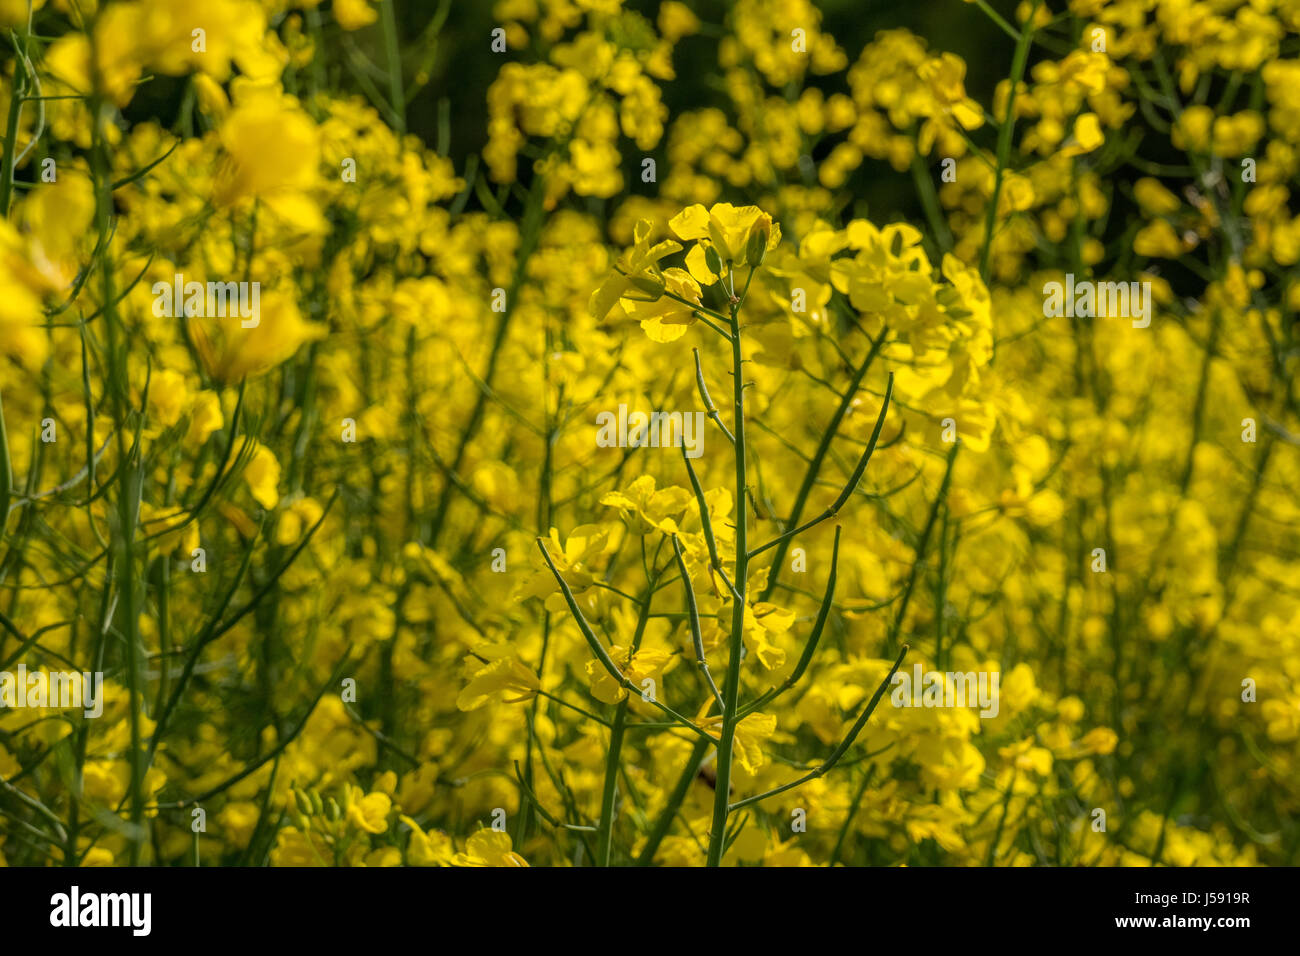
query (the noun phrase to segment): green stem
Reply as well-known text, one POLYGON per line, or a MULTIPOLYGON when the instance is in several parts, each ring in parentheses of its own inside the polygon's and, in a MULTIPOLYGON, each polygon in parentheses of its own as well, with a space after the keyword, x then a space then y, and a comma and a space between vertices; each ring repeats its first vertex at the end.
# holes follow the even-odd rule
POLYGON ((830 771, 851 747, 878 705, 909 649, 908 645, 904 644, 890 669, 857 719, 847 735, 823 763, 806 774, 790 782, 759 794, 748 797, 730 805, 730 810, 735 811, 795 788, 811 780, 819 778, 830 771))
POLYGON ((392 0, 384 0, 381 6, 381 15, 390 90, 390 97, 393 113, 397 121, 399 136, 406 132, 406 99, 403 89, 402 69, 395 14, 392 0))
MULTIPOLYGON (((619 669, 590 626, 578 605, 571 589, 558 570, 546 549, 543 539, 539 537, 535 541, 547 565, 560 587, 570 613, 591 650, 606 671, 623 689, 636 693, 642 692, 619 669)), ((650 700, 651 704, 669 716, 677 723, 697 735, 710 740, 714 739, 692 721, 661 702, 656 696, 650 700)), ((648 593, 652 595, 657 588, 653 586, 648 593)))
POLYGON ((26 83, 17 76, 20 58, 15 58, 15 76, 7 119, 2 166, 0 166, 0 217, 8 217, 14 183, 13 178, 17 154, 16 143, 26 83))
POLYGON ((684 561, 683 552, 678 537, 674 533, 672 540, 681 578, 685 588, 688 618, 698 665, 713 696, 721 708, 723 704, 721 696, 711 674, 703 646, 703 640, 698 608, 689 574, 684 561))
MULTIPOLYGON (((945 472, 937 496, 933 502, 924 528, 917 543, 914 560, 902 596, 897 613, 887 637, 886 650, 891 652, 901 632, 908 609, 910 601, 924 564, 929 541, 939 513, 946 500, 952 477, 955 460, 961 446, 958 441, 952 447, 946 458, 945 472)), ((943 613, 941 607, 937 613, 943 613)))
MULTIPOLYGON (((607 754, 598 837, 598 865, 608 867, 611 859, 617 780, 626 728, 626 720, 631 694, 637 691, 629 689, 623 699, 618 703, 611 731, 610 747, 607 754)), ((654 595, 657 576, 653 576, 643 597, 635 633, 629 650, 627 665, 630 669, 632 659, 639 648, 649 619, 649 611, 654 595)))
POLYGON ((852 800, 844 821, 839 831, 828 865, 834 867, 839 861, 844 842, 851 828, 853 820, 858 811, 866 790, 874 774, 875 765, 871 764, 866 770, 852 800))
MULTIPOLYGON (((1023 35, 1018 31, 1004 18, 999 14, 984 0, 975 0, 976 5, 1001 29, 1013 39, 1018 42, 1022 39, 1023 35)), ((1026 28, 1028 30, 1028 24, 1026 28)))
POLYGON ((911 169, 918 196, 940 252, 950 251, 954 240, 942 212, 935 187, 925 161, 919 152, 915 152, 913 157, 911 169))
POLYGON ((1042 0, 1036 0, 1023 30, 1019 35, 1013 60, 1011 77, 1003 123, 999 131, 994 186, 986 216, 984 246, 981 253, 980 273, 986 284, 988 279, 991 248, 997 215, 997 210, 1004 172, 1008 164, 1014 127, 1014 110, 1017 87, 1023 78, 1033 35, 1033 21, 1042 0))
POLYGON ((626 719, 629 698, 625 697, 618 704, 612 726, 610 742, 606 763, 600 815, 598 841, 598 866, 609 867, 611 858, 614 815, 614 806, 617 793, 617 774, 626 727, 626 719))
MULTIPOLYGON (((141 682, 139 654, 140 643, 136 588, 135 537, 142 476, 132 461, 136 448, 128 446, 130 404, 129 387, 129 334, 116 311, 115 272, 107 239, 100 250, 103 305, 109 357, 108 366, 113 379, 111 390, 118 441, 119 482, 117 504, 120 587, 118 609, 119 630, 123 640, 129 701, 130 769, 129 786, 130 806, 129 859, 131 867, 139 864, 144 841, 143 760, 140 722, 141 682)), ((106 121, 104 102, 98 98, 92 101, 91 117, 95 125, 93 158, 97 196, 95 215, 97 235, 107 236, 111 227, 112 204, 111 163, 102 130, 106 121)))
MULTIPOLYGON (((819 444, 807 468, 792 509, 786 523, 787 528, 797 528, 810 494, 815 486, 825 458, 838 432, 839 426, 850 408, 864 378, 888 337, 887 326, 881 332, 858 367, 829 423, 823 431, 819 444)), ((768 600, 778 584, 787 550, 794 536, 780 538, 772 563, 768 582, 759 599, 764 601, 768 600)))
POLYGON ((716 787, 707 858, 707 866, 720 866, 725 844, 735 732, 738 721, 738 704, 748 566, 747 510, 748 504, 745 420, 744 413, 744 374, 737 301, 732 306, 730 315, 734 408, 733 429, 734 439, 736 523, 734 586, 728 667, 724 681, 722 725, 717 754, 716 787))
POLYGON ((9 451, 3 404, 2 393, 0 393, 0 537, 2 537, 6 524, 13 487, 12 469, 9 451))
POLYGON ((683 803, 692 783, 698 776, 700 765, 709 746, 708 740, 697 739, 673 790, 641 852, 636 861, 636 866, 645 866, 651 863, 663 839, 667 835, 673 819, 683 803))

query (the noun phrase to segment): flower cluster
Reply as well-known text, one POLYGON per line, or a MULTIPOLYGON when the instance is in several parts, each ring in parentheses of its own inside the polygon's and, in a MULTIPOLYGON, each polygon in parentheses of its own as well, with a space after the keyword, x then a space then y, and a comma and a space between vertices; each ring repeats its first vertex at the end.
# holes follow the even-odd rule
POLYGON ((683 2, 496 0, 481 37, 470 5, 287 0, 0 3, 5 42, 0 99, 0 864, 547 865, 1234 865, 1295 863, 1300 763, 1300 406, 1297 391, 1300 223, 1289 202, 1300 172, 1300 66, 1285 38, 1300 27, 1293 5, 1237 1, 1072 0, 1066 5, 1024 0, 1009 20, 984 3, 946 12, 1007 42, 1011 69, 966 61, 901 27, 836 38, 812 0, 738 0, 719 23, 683 2), (415 106, 427 85, 456 112, 482 117, 482 140, 457 159, 415 106), (490 81, 462 88, 434 62, 467 35, 492 65, 490 81), (1111 297, 1103 308, 1045 307, 1052 286, 1111 297), (16 696, 18 671, 65 696, 16 696), (599 415, 622 420, 615 446, 595 440, 599 415))

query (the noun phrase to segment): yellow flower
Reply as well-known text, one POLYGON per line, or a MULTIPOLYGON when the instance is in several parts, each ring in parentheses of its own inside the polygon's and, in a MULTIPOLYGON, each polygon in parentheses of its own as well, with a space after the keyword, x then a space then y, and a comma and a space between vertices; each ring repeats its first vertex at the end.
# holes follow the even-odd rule
POLYGON ((44 6, 45 0, 37 0, 29 4, 28 0, 0 0, 0 26, 9 27, 15 27, 25 25, 28 19, 29 12, 39 10, 44 6))
MULTIPOLYGON (((673 661, 673 654, 660 649, 641 648, 628 660, 630 648, 623 645, 614 645, 610 650, 610 657, 626 678, 636 687, 658 700, 663 671, 673 661), (645 684, 647 680, 653 681, 653 687, 645 684)), ((600 661, 592 659, 585 662, 592 695, 606 704, 614 704, 627 697, 628 692, 609 672, 600 661)))
POLYGON ((1105 755, 1113 752, 1118 742, 1118 735, 1108 727, 1097 727, 1087 733, 1078 741, 1077 748, 1080 753, 1099 755, 1105 755))
POLYGON ((1158 216, 1170 215, 1178 211, 1181 207, 1181 200, 1161 184, 1158 180, 1151 177, 1143 177, 1134 184, 1134 197, 1142 208, 1151 215, 1158 216))
MULTIPOLYGON (((572 591, 577 595, 594 584, 593 563, 603 555, 609 543, 609 528, 594 524, 575 527, 562 544, 557 529, 551 527, 546 548, 551 560, 572 591)), ((556 611, 565 606, 554 575, 546 565, 540 552, 534 549, 529 556, 534 563, 534 572, 521 587, 520 596, 525 598, 531 596, 542 597, 553 596, 560 598, 556 611)))
POLYGON ((676 297, 663 296, 652 302, 645 302, 635 298, 623 300, 623 306, 630 318, 639 322, 642 329, 652 341, 666 343, 679 339, 696 320, 696 310, 690 305, 682 304, 680 298, 696 304, 700 302, 701 289, 690 274, 679 268, 668 268, 662 274, 666 290, 676 297))
POLYGON ((1072 157, 1085 154, 1094 150, 1101 146, 1104 141, 1104 135, 1101 129, 1099 119, 1095 113, 1084 113, 1076 119, 1072 136, 1062 148, 1060 155, 1064 157, 1072 157))
POLYGON ((192 446, 201 445, 214 432, 224 426, 224 420, 219 397, 214 391, 203 391, 196 397, 191 414, 190 425, 185 438, 186 443, 192 446))
POLYGON ((772 637, 782 635, 789 631, 795 620, 795 613, 766 602, 745 606, 744 613, 744 631, 747 643, 755 653, 761 665, 767 670, 779 669, 786 661, 786 651, 772 642, 772 637))
POLYGON ((111 867, 115 865, 115 860, 112 852, 103 846, 96 846, 90 848, 81 859, 80 865, 86 867, 111 867))
POLYGON ((480 708, 495 698, 502 703, 516 703, 533 699, 541 685, 535 673, 515 656, 498 658, 485 664, 472 657, 467 660, 467 668, 470 673, 470 681, 460 692, 456 701, 459 710, 468 711, 480 708))
POLYGON ((336 20, 343 29, 349 31, 354 31, 375 22, 378 17, 377 11, 364 0, 334 0, 332 10, 336 20))
MULTIPOLYGON (((756 206, 736 207, 728 203, 719 203, 706 210, 703 205, 692 205, 670 220, 669 226, 678 237, 684 240, 707 240, 716 253, 725 272, 728 263, 737 268, 747 263, 751 233, 760 236, 759 246, 764 254, 779 245, 781 234, 779 224, 773 223, 771 217, 756 206)), ((712 284, 718 278, 708 264, 704 245, 700 241, 687 255, 687 266, 692 276, 701 283, 712 284)))
POLYGON ((153 373, 149 387, 148 406, 151 419, 164 427, 169 427, 178 421, 188 403, 189 396, 184 376, 172 369, 163 369, 153 373))
POLYGON ((201 111, 219 123, 224 122, 229 112, 230 106, 229 101, 221 85, 205 73, 194 76, 193 81, 201 111))
POLYGON ((1263 116, 1255 111, 1247 110, 1232 116, 1215 118, 1212 128, 1212 151, 1216 156, 1233 157, 1247 155, 1253 150, 1265 131, 1265 124, 1263 116))
POLYGON ((663 257, 681 250, 682 246, 670 239, 651 244, 654 226, 650 220, 639 220, 634 227, 634 246, 620 258, 616 272, 612 273, 590 297, 589 312, 594 319, 603 320, 621 298, 636 296, 652 301, 661 295, 666 285, 656 263, 663 257))
POLYGON ((222 829, 236 845, 246 846, 260 818, 260 806, 252 801, 236 801, 227 804, 217 816, 222 829))
POLYGON ((1029 738, 1018 743, 999 749, 999 754, 1003 759, 1011 761, 1018 770, 1031 772, 1045 777, 1052 771, 1053 759, 1051 752, 1045 748, 1034 746, 1033 738, 1029 738))
POLYGON ((372 834, 384 833, 388 829, 387 816, 392 808, 391 798, 387 794, 376 792, 364 796, 359 788, 349 785, 345 791, 346 819, 359 829, 372 834))
POLYGON ((1138 231, 1133 240, 1133 249, 1137 254, 1150 257, 1177 258, 1184 251, 1182 242, 1170 224, 1162 218, 1151 222, 1138 231))
POLYGON ((39 326, 43 319, 43 298, 52 288, 49 279, 32 264, 25 242, 8 220, 0 218, 0 332, 0 349, 30 367, 40 367, 49 352, 49 337, 39 326))
POLYGON ((761 745, 763 741, 771 737, 776 731, 777 721, 775 715, 755 713, 746 717, 736 726, 735 737, 735 755, 741 766, 747 773, 754 774, 769 761, 761 745))
POLYGON ((21 208, 20 221, 28 234, 32 261, 54 288, 67 287, 80 271, 82 250, 90 238, 95 202, 91 179, 81 170, 71 169, 59 176, 57 182, 43 185, 34 191, 21 208))
POLYGON ((286 826, 277 833, 276 844, 270 854, 272 865, 297 867, 308 866, 326 866, 332 863, 332 851, 322 835, 314 832, 304 832, 293 826, 286 826))
POLYGON ((244 198, 272 196, 280 192, 307 190, 316 184, 320 157, 319 133, 309 115, 292 101, 287 101, 273 89, 254 93, 230 112, 220 129, 219 138, 224 151, 214 190, 214 198, 221 204, 232 204, 244 198))
POLYGON ((260 375, 292 357, 303 344, 324 338, 328 332, 324 325, 304 321, 295 300, 285 292, 273 291, 261 294, 257 313, 247 320, 235 315, 224 317, 190 317, 178 320, 188 322, 197 349, 209 374, 224 385, 260 375))
POLYGON ((1111 59, 1103 53, 1077 50, 1069 54, 1060 64, 1060 78, 1066 85, 1075 87, 1082 92, 1094 96, 1106 89, 1107 74, 1111 68, 1111 59))
POLYGON ((659 6, 658 21, 659 32, 665 41, 675 44, 681 37, 697 33, 700 26, 700 20, 687 5, 677 0, 666 0, 659 6))
POLYGON ((1009 171, 1004 177, 1002 191, 999 203, 999 213, 1003 215, 1009 215, 1016 212, 1021 212, 1031 208, 1035 200, 1035 194, 1032 183, 1028 177, 1009 171))
POLYGON ((454 865, 464 867, 527 867, 528 863, 517 853, 512 851, 512 841, 507 833, 494 830, 480 830, 468 838, 465 852, 457 854, 454 859, 454 865))
POLYGON ((1191 106, 1182 113, 1176 124, 1171 138, 1175 146, 1194 152, 1208 152, 1210 148, 1211 131, 1214 120, 1214 112, 1209 106, 1191 106))
POLYGON ((280 479, 281 469, 278 459, 270 449, 254 441, 255 448, 243 474, 244 479, 255 501, 268 510, 274 508, 279 502, 278 484, 280 479))
POLYGON ((677 519, 695 498, 692 491, 681 487, 672 486, 656 490, 656 479, 650 475, 642 475, 634 480, 625 490, 606 493, 600 500, 601 505, 619 508, 623 518, 633 532, 642 535, 658 530, 669 536, 678 532, 677 519))
POLYGON ((450 838, 440 831, 425 832, 411 817, 403 815, 398 818, 412 830, 410 841, 407 848, 407 861, 410 865, 419 867, 452 866, 456 855, 450 838))
POLYGON ((316 524, 323 512, 322 506, 314 498, 306 497, 294 502, 281 513, 275 532, 276 544, 289 545, 298 542, 307 531, 316 524))
POLYGON ((269 33, 263 5, 252 0, 204 0, 202 22, 197 22, 189 0, 132 0, 104 5, 95 21, 94 40, 100 89, 122 106, 130 100, 138 80, 146 69, 177 76, 197 69, 223 82, 230 74, 232 61, 244 76, 265 78, 276 75, 288 59, 273 33, 269 33))

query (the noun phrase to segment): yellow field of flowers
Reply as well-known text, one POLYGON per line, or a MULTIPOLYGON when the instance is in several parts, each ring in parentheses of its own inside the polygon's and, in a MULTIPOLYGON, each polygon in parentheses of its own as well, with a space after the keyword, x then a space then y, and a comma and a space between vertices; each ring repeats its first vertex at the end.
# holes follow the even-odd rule
POLYGON ((824 0, 0 0, 0 865, 675 866, 1293 865, 1300 854, 1300 324, 1300 223, 1289 197, 1300 176, 1300 3, 1295 0, 930 0, 938 18, 998 39, 979 63, 903 26, 852 31, 855 6, 824 0), (488 77, 481 87, 444 69, 453 46, 469 46, 488 77), (481 140, 449 148, 450 116, 476 118, 481 140))

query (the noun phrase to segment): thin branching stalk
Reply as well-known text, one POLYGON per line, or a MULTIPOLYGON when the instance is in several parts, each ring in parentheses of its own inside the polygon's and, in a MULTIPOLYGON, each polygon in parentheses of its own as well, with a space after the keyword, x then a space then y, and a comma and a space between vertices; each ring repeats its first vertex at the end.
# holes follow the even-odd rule
POLYGON ((1023 29, 1019 34, 1013 60, 1005 111, 998 137, 994 184, 986 214, 984 242, 980 260, 980 276, 987 283, 989 276, 990 260, 997 219, 997 209, 1005 171, 1009 163, 1015 120, 1015 105, 1017 89, 1024 76, 1034 32, 1033 22, 1042 0, 1035 0, 1023 29))
MULTIPOLYGON (((787 526, 796 526, 820 473, 822 465, 844 417, 848 412, 865 376, 888 338, 889 331, 887 327, 880 332, 862 362, 855 371, 839 405, 825 429, 806 471, 787 522, 787 526)), ((771 573, 768 582, 759 599, 768 600, 777 586, 787 549, 795 534, 791 533, 788 537, 779 539, 771 573)), ((888 407, 888 391, 881 413, 881 422, 888 407)), ((873 434, 872 451, 879 430, 873 434)))
POLYGON ((801 777, 788 783, 756 795, 741 800, 729 806, 729 811, 734 811, 797 787, 808 781, 821 777, 831 770, 851 747, 879 703, 908 651, 906 643, 901 649, 887 675, 882 681, 844 739, 820 766, 801 777))
MULTIPOLYGON (((622 673, 590 626, 578 605, 571 589, 557 569, 546 548, 543 540, 539 537, 536 542, 545 562, 559 585, 571 614, 596 658, 622 688, 632 693, 641 694, 641 689, 637 687, 622 673)), ((664 704, 655 696, 648 702, 672 718, 678 724, 707 739, 714 739, 693 722, 664 704)))
POLYGON ((728 643, 729 656, 722 694, 722 721, 717 756, 715 800, 706 863, 711 867, 719 866, 724 851, 735 734, 738 721, 738 706, 749 561, 748 546, 748 490, 744 395, 744 361, 742 349, 738 299, 733 295, 730 311, 733 393, 733 425, 735 478, 736 540, 731 627, 728 643))
POLYGON ((699 612, 690 576, 685 563, 679 538, 673 534, 672 542, 686 597, 687 610, 697 663, 708 686, 721 711, 724 705, 721 695, 711 674, 704 650, 699 612))

